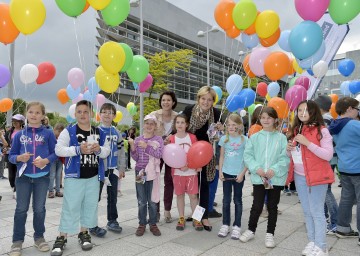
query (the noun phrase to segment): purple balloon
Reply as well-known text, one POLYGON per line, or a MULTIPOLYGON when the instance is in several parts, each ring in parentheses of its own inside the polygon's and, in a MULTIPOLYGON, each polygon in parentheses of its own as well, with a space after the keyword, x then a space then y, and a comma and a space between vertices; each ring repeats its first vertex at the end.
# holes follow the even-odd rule
POLYGON ((298 107, 299 103, 307 98, 307 92, 305 88, 303 86, 299 85, 295 85, 289 89, 288 90, 285 95, 285 100, 288 104, 291 111, 295 110, 298 107))
POLYGON ((84 82, 85 76, 84 72, 79 68, 72 68, 68 73, 68 80, 71 86, 75 89, 76 89, 81 86, 84 82))
POLYGON ((9 69, 5 65, 1 64, 0 65, 0 88, 1 88, 5 87, 10 80, 11 76, 9 69))
POLYGON ((307 91, 309 88, 311 83, 309 78, 304 76, 302 76, 300 77, 295 80, 295 85, 299 85, 303 86, 307 91))
POLYGON ((187 162, 187 155, 184 149, 179 145, 172 143, 170 143, 164 147, 162 158, 167 165, 173 168, 180 168, 186 166, 187 162))
POLYGON ((152 84, 153 80, 152 76, 150 75, 152 74, 148 74, 144 81, 143 80, 140 84, 139 82, 139 90, 141 93, 144 92, 150 88, 152 84))

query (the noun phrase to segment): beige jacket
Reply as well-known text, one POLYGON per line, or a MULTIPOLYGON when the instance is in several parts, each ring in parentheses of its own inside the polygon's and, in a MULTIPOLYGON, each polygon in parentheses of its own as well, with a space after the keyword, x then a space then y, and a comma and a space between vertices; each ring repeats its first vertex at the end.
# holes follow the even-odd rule
MULTIPOLYGON (((154 111, 149 114, 151 115, 155 115, 157 119, 157 128, 155 132, 156 135, 161 137, 166 135, 166 131, 165 130, 163 120, 163 110, 161 109, 154 111)), ((174 111, 172 111, 171 116, 171 121, 173 121, 178 113, 174 111)))

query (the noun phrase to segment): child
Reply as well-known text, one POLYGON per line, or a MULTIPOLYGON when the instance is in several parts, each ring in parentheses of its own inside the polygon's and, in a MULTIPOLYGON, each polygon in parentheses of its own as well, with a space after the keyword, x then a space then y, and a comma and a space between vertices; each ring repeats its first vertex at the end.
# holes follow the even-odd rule
POLYGON ((324 121, 319 108, 314 101, 308 100, 300 103, 297 109, 292 136, 287 147, 288 154, 291 158, 289 177, 289 181, 295 180, 299 198, 304 212, 308 239, 309 241, 301 255, 328 255, 326 243, 326 224, 324 210, 325 199, 328 185, 334 182, 334 175, 329 162, 333 155, 333 150, 332 137, 325 125, 324 121))
MULTIPOLYGON (((198 189, 198 181, 197 172, 201 171, 201 168, 195 169, 190 169, 186 166, 179 169, 173 169, 173 181, 175 194, 177 195, 177 204, 179 215, 179 219, 176 228, 178 230, 184 230, 185 226, 185 215, 184 211, 185 205, 185 193, 187 193, 189 197, 192 213, 193 213, 198 203, 198 197, 197 199, 198 189)), ((184 114, 180 114, 175 117, 174 122, 174 126, 177 134, 169 136, 169 142, 177 144, 183 147, 184 151, 187 153, 190 147, 193 143, 197 141, 196 136, 192 134, 187 132, 189 125, 188 118, 184 114)), ((200 227, 194 226, 197 230, 201 229, 202 231, 203 227, 201 225, 200 227)))
POLYGON ((93 112, 91 103, 85 100, 82 100, 76 103, 75 114, 77 124, 70 125, 60 133, 55 151, 58 156, 65 157, 65 168, 64 197, 59 229, 60 233, 56 239, 52 250, 51 255, 62 255, 65 246, 67 242, 67 233, 73 234, 78 232, 79 223, 81 227, 78 239, 82 249, 86 251, 92 249, 91 237, 88 233, 88 229, 97 226, 97 215, 99 192, 99 180, 104 180, 104 165, 103 160, 111 153, 107 144, 99 144, 99 140, 104 141, 105 136, 102 131, 92 126, 90 122, 93 112))
POLYGON ((287 177, 289 160, 286 154, 286 149, 287 141, 286 136, 276 130, 278 123, 278 116, 275 110, 270 107, 264 107, 261 112, 260 117, 260 121, 263 129, 250 137, 246 144, 244 155, 245 164, 248 168, 251 174, 251 179, 253 186, 253 202, 250 214, 248 229, 240 237, 241 242, 246 242, 254 238, 258 220, 263 208, 265 194, 267 190, 267 197, 268 221, 265 239, 265 246, 269 248, 275 247, 274 236, 278 212, 277 210, 281 192, 284 186, 287 177))
POLYGON ((226 136, 222 136, 219 142, 220 147, 221 145, 219 166, 220 178, 223 182, 223 223, 218 234, 219 237, 225 237, 229 234, 230 218, 230 208, 232 189, 234 190, 235 218, 232 229, 231 239, 239 240, 241 229, 242 205, 242 190, 244 183, 245 174, 247 170, 244 165, 244 160, 243 155, 247 139, 243 134, 243 125, 242 118, 237 114, 230 114, 227 120, 226 129, 227 129, 226 136))
POLYGON ((131 152, 131 156, 136 162, 135 170, 136 176, 136 188, 139 211, 138 210, 139 225, 136 231, 136 236, 142 236, 145 231, 147 222, 147 207, 149 210, 149 222, 150 230, 154 236, 160 236, 161 233, 156 224, 157 218, 157 204, 160 200, 160 158, 162 157, 163 147, 163 141, 161 137, 155 135, 155 132, 157 121, 156 117, 152 115, 146 115, 144 119, 144 126, 143 135, 135 139, 135 142, 130 136, 128 140, 131 152))
MULTIPOLYGON (((53 162, 50 169, 50 178, 48 198, 63 197, 63 195, 60 191, 61 176, 63 169, 63 158, 59 158, 53 162), (54 193, 54 179, 55 181, 55 187, 56 193, 54 193)), ((56 139, 59 137, 60 133, 64 130, 65 126, 61 123, 57 123, 55 126, 53 131, 56 139)), ((45 127, 44 125, 45 129, 49 129, 45 127)))
POLYGON ((44 238, 45 226, 45 218, 46 212, 45 205, 49 181, 49 174, 51 163, 57 159, 55 152, 56 139, 52 131, 42 126, 41 121, 45 114, 45 108, 43 104, 39 102, 32 102, 27 105, 26 114, 28 125, 14 136, 11 149, 9 155, 9 161, 17 166, 17 176, 15 181, 17 190, 15 216, 14 214, 13 243, 11 249, 10 255, 21 255, 22 246, 25 236, 25 225, 31 198, 32 196, 33 216, 34 238, 35 242, 34 246, 40 251, 45 252, 51 250, 44 238))
MULTIPOLYGON (((115 106, 109 103, 106 103, 101 106, 100 111, 101 124, 99 128, 105 135, 101 141, 100 139, 100 144, 104 143, 105 140, 110 143, 110 154, 105 160, 105 182, 107 193, 107 229, 116 233, 121 233, 122 229, 117 220, 118 216, 117 205, 117 194, 118 180, 125 175, 125 158, 123 141, 119 131, 111 124, 116 114, 116 110, 115 106)), ((90 229, 90 233, 99 237, 103 237, 106 233, 106 230, 97 226, 90 229)), ((99 200, 100 200, 104 182, 101 182, 99 200)))

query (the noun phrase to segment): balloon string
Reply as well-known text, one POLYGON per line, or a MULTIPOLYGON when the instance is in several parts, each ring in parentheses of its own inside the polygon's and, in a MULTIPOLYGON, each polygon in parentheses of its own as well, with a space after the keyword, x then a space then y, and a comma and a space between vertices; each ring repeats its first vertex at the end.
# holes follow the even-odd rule
POLYGON ((74 29, 76 42, 78 51, 80 66, 83 70, 83 67, 81 55, 79 44, 77 31, 76 26, 76 19, 73 19, 74 29))

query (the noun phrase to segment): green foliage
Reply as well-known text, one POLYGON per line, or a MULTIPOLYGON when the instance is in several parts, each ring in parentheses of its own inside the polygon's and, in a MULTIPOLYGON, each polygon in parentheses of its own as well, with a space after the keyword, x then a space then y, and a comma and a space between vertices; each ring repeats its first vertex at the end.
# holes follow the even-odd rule
POLYGON ((53 128, 57 123, 61 123, 65 125, 66 127, 68 124, 68 123, 65 117, 60 116, 60 114, 56 112, 52 112, 54 113, 48 113, 46 114, 49 119, 50 124, 53 128))
POLYGON ((121 124, 117 126, 117 128, 120 132, 124 132, 128 130, 130 127, 129 125, 127 125, 121 124))

